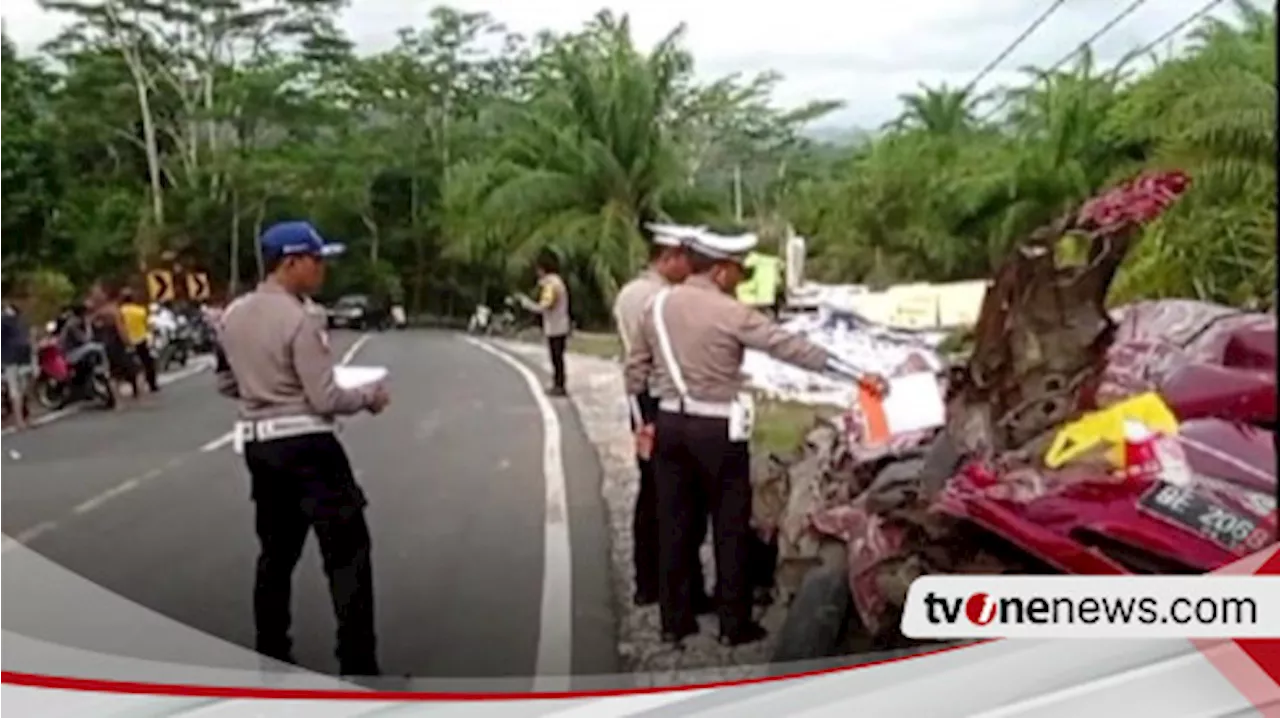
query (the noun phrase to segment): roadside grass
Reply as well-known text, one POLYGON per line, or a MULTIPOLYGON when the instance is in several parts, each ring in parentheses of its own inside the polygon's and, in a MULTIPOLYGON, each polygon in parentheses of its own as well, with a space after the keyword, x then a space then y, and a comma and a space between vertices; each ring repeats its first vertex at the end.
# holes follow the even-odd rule
POLYGON ((784 456, 792 454, 798 450, 805 435, 819 417, 829 417, 838 413, 835 409, 828 407, 816 407, 796 403, 757 399, 756 422, 752 440, 753 454, 763 457, 773 454, 784 456))
POLYGON ((567 344, 567 351, 575 353, 608 359, 615 359, 620 361, 624 360, 621 342, 617 335, 612 333, 576 332, 571 335, 567 344))

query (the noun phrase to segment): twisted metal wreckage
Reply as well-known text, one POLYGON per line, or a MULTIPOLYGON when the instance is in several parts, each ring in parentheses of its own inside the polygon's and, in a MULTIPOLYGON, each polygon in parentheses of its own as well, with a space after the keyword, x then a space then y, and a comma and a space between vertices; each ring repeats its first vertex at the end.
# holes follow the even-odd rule
POLYGON ((775 577, 779 598, 791 604, 774 659, 780 662, 910 646, 897 629, 910 582, 924 574, 1069 573, 1077 574, 1194 573, 1210 571, 1276 541, 1276 317, 1187 300, 1143 301, 1108 312, 1104 304, 1109 287, 1144 224, 1161 215, 1190 185, 1185 174, 1148 174, 1095 198, 1028 238, 998 272, 981 308, 971 357, 941 378, 947 398, 947 423, 942 429, 897 436, 879 447, 864 443, 857 409, 814 425, 794 463, 775 462, 755 486, 755 523, 778 538, 779 556, 775 577), (1151 496, 1165 485, 1160 477, 1118 481, 1104 462, 1083 460, 1048 469, 1041 460, 1061 426, 1082 414, 1148 391, 1156 391, 1178 419, 1177 441, 1184 454, 1197 504, 1235 516, 1234 531, 1226 533, 1151 511, 1151 496), (1088 257, 1078 265, 1060 261, 1061 244, 1082 241, 1088 257))

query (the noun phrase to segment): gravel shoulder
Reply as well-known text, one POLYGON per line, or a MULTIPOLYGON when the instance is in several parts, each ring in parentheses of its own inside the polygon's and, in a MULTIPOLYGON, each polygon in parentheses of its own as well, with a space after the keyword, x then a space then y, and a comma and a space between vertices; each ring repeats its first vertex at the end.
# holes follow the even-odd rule
MULTIPOLYGON (((682 650, 661 643, 657 607, 636 608, 631 602, 633 587, 631 560, 632 544, 631 527, 638 480, 624 395, 621 365, 612 360, 572 353, 567 356, 568 391, 588 437, 598 454, 602 472, 600 488, 608 510, 613 596, 619 618, 618 647, 621 671, 635 673, 637 686, 666 686, 766 676, 773 636, 760 643, 734 648, 722 647, 716 640, 716 620, 712 617, 701 618, 702 633, 686 641, 682 650)), ((549 360, 543 346, 515 341, 494 340, 494 344, 545 372, 549 370, 549 360)), ((773 606, 760 619, 772 633, 780 627, 786 611, 773 606)), ((709 580, 715 575, 709 543, 702 548, 703 562, 709 580)))

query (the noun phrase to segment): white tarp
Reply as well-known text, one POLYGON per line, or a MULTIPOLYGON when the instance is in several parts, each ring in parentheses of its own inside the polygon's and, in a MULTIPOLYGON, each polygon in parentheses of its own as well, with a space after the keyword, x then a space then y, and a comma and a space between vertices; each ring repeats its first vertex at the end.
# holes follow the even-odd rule
MULTIPOLYGON (((824 308, 817 313, 798 316, 784 323, 786 330, 801 334, 858 367, 888 376, 898 370, 914 353, 936 371, 942 368, 943 362, 935 349, 946 334, 935 332, 913 332, 894 329, 873 323, 854 313, 824 308)), ((779 362, 761 352, 749 350, 744 354, 743 371, 749 378, 748 385, 773 399, 811 405, 824 405, 845 408, 852 403, 854 387, 851 383, 830 378, 779 362)))

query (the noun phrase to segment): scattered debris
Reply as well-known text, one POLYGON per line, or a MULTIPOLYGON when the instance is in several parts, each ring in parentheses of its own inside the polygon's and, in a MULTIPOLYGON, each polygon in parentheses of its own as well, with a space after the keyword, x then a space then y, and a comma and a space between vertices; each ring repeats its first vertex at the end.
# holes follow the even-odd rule
MULTIPOLYGON (((897 629, 907 588, 916 576, 933 573, 1154 573, 1208 571, 1277 539, 1274 506, 1258 498, 1275 493, 1275 316, 1245 313, 1195 302, 1146 302, 1110 314, 1104 304, 1107 291, 1140 225, 1168 206, 1188 185, 1185 175, 1171 173, 1146 176, 1108 193, 1034 234, 996 275, 973 333, 976 344, 968 361, 948 374, 948 425, 940 432, 896 437, 888 446, 863 445, 857 413, 814 427, 793 464, 772 467, 758 482, 757 524, 776 527, 779 538, 778 590, 785 598, 804 589, 806 572, 819 565, 843 570, 853 608, 840 642, 846 647, 908 645, 897 629), (1184 421, 1177 436, 1197 477, 1194 490, 1246 518, 1257 530, 1235 545, 1144 513, 1143 502, 1160 481, 1118 481, 1095 464, 1078 463, 1047 471, 1039 461, 1058 426, 1082 413, 1154 388, 1184 421), (1055 245, 1067 238, 1084 240, 1088 258, 1079 266, 1060 266, 1055 245)), ((790 634, 812 636, 818 616, 791 614, 781 637, 793 661, 798 650, 790 634)), ((815 641, 812 658, 819 657, 832 640, 815 641)))

